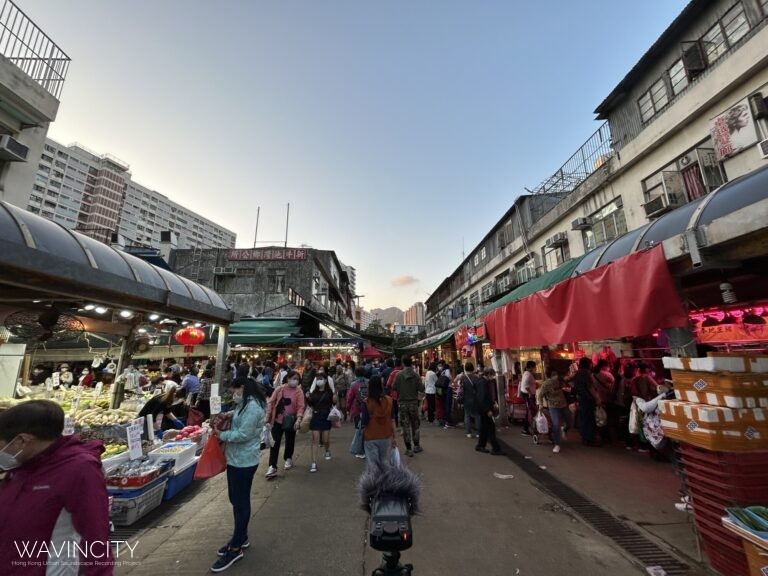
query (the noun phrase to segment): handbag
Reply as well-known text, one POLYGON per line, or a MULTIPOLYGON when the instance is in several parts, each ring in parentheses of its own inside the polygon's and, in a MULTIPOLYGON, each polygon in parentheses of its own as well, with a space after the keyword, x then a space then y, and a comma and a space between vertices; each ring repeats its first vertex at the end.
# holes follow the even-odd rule
POLYGON ((188 426, 198 426, 202 424, 205 418, 204 412, 195 407, 190 407, 188 412, 187 423, 188 426))
POLYGON ((595 410, 595 423, 598 428, 604 427, 607 423, 607 414, 605 410, 602 406, 597 406, 595 410))
POLYGON ((401 466, 401 457, 399 449, 396 447, 394 447, 391 452, 390 461, 390 465, 397 468, 401 466))
POLYGON ((283 414, 282 431, 293 431, 296 421, 296 414, 283 414))

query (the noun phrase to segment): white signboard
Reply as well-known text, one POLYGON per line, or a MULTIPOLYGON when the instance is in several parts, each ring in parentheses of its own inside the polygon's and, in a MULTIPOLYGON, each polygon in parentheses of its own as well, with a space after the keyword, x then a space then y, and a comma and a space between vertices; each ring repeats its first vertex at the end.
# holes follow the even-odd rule
POLYGON ((75 413, 78 409, 79 408, 80 396, 74 396, 71 401, 71 413, 75 413))
POLYGON ((95 386, 95 397, 97 398, 101 395, 103 387, 103 382, 98 382, 95 386))
POLYGON ((710 129, 718 162, 738 153, 757 142, 757 133, 748 100, 744 99, 710 121, 710 129))
POLYGON ((64 426, 62 434, 65 436, 69 436, 73 435, 75 430, 74 427, 74 419, 70 416, 66 416, 64 420, 64 426))
POLYGON ((132 460, 139 459, 143 457, 142 444, 142 434, 144 419, 140 418, 133 421, 127 428, 127 434, 129 457, 132 460))
POLYGON ((215 383, 211 384, 211 389, 210 394, 212 397, 215 396, 217 397, 220 396, 219 391, 219 387, 220 387, 219 383, 215 383))
POLYGON ((211 396, 210 401, 210 411, 212 415, 221 413, 221 396, 211 396))
POLYGON ((53 386, 54 387, 58 388, 60 386, 61 382, 60 378, 60 374, 59 372, 55 372, 52 374, 53 386))

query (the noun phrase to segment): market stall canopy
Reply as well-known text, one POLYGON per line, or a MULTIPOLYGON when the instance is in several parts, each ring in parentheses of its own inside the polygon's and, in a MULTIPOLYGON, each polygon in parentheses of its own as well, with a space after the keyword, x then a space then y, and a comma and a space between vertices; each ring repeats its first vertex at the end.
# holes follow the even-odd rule
POLYGON ((165 314, 202 321, 226 324, 233 322, 234 314, 216 292, 180 276, 113 248, 80 233, 69 230, 58 224, 4 202, 0 202, 0 284, 4 296, 19 302, 28 302, 33 299, 74 298, 150 312, 161 310, 165 314))
POLYGON ((397 352, 415 354, 436 347, 452 339, 453 338, 456 328, 452 328, 435 335, 424 339, 397 350, 399 351, 397 352))
POLYGON ((367 346, 360 355, 360 356, 364 358, 383 358, 384 354, 376 348, 372 346, 367 346))
POLYGON ((644 251, 632 253, 609 264, 561 282, 548 289, 539 291, 527 297, 494 310, 484 317, 489 338, 493 346, 499 349, 650 334, 658 329, 685 326, 688 322, 666 261, 662 245, 644 251))
POLYGON ((285 343, 287 339, 301 336, 300 318, 253 318, 243 319, 231 325, 227 340, 230 344, 253 345, 275 345, 285 343))
POLYGON ((353 338, 363 339, 369 341, 383 349, 389 349, 394 341, 392 336, 369 334, 352 327, 339 322, 327 314, 318 312, 307 308, 301 308, 304 313, 315 318, 320 322, 334 328, 339 332, 353 338))

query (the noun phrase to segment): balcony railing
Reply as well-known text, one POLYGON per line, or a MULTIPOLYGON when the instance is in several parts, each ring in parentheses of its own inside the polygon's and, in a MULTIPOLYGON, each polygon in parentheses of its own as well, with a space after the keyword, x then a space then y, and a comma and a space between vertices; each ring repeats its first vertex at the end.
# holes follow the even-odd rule
POLYGON ((3 0, 0 12, 0 53, 7 58, 54 97, 59 99, 69 65, 70 59, 33 21, 10 0, 3 0))

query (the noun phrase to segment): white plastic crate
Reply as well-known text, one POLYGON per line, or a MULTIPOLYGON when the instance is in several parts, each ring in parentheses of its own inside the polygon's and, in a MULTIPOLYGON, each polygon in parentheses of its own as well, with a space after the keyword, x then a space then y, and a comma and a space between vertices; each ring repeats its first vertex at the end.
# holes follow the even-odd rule
POLYGON ((180 442, 169 442, 147 454, 151 460, 174 460, 173 474, 177 473, 181 470, 193 460, 196 454, 198 444, 190 441, 184 441, 180 442), (172 454, 166 453, 167 449, 183 447, 183 449, 172 454))
POLYGON ((129 451, 124 451, 124 452, 108 458, 102 460, 102 466, 105 476, 120 465, 129 461, 129 451))
POLYGON ((167 476, 147 490, 135 497, 122 498, 114 497, 110 506, 110 518, 114 525, 121 526, 129 526, 156 508, 161 504, 168 479, 167 476))
POLYGON ((764 356, 732 356, 711 356, 699 358, 691 358, 665 357, 662 359, 664 367, 668 369, 714 372, 735 372, 739 373, 744 372, 768 372, 768 357, 764 356))

